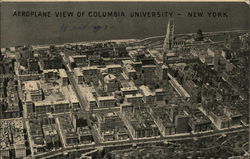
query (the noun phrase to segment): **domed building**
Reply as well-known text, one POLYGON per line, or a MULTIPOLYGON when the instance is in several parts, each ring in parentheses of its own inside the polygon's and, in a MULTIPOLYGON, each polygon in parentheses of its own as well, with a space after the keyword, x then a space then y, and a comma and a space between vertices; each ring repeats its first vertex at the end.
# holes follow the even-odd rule
POLYGON ((112 74, 107 74, 104 78, 104 91, 109 92, 113 92, 117 90, 118 90, 119 86, 119 82, 117 80, 116 76, 115 76, 112 74))

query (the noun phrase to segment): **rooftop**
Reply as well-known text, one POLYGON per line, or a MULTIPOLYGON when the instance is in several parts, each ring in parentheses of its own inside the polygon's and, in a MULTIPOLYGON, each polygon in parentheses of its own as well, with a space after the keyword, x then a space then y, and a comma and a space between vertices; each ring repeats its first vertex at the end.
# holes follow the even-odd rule
POLYGON ((25 142, 23 130, 24 129, 23 122, 21 120, 17 119, 12 119, 14 120, 1 120, 0 125, 1 125, 0 132, 1 144, 1 149, 3 149, 11 147, 12 145, 19 146, 23 145, 23 147, 25 142), (13 137, 13 138, 11 137, 12 135, 13 137))
POLYGON ((23 82, 25 83, 25 90, 30 91, 36 91, 40 89, 39 87, 40 81, 36 80, 37 81, 27 81, 23 82))
POLYGON ((105 66, 108 68, 121 68, 121 65, 119 64, 110 64, 105 66))
POLYGON ((59 75, 62 79, 62 77, 67 77, 67 74, 65 70, 63 69, 59 69, 59 75))
POLYGON ((129 94, 125 95, 125 98, 142 98, 144 96, 142 94, 138 93, 136 94, 129 94))
POLYGON ((97 98, 99 102, 100 101, 111 100, 115 100, 115 97, 113 96, 102 96, 97 98))
POLYGON ((137 87, 133 86, 129 86, 127 87, 121 88, 121 91, 137 91, 139 89, 137 87))
POLYGON ((76 76, 83 76, 82 72, 80 68, 74 68, 74 72, 76 76))
POLYGON ((47 70, 43 70, 43 73, 55 72, 59 72, 58 71, 57 69, 45 69, 47 70))
POLYGON ((144 96, 154 96, 155 94, 150 90, 148 86, 143 85, 138 88, 142 91, 142 92, 144 96))
POLYGON ((89 128, 87 127, 81 127, 77 128, 77 130, 78 134, 82 136, 85 135, 91 135, 91 132, 89 128))
POLYGON ((211 122, 208 117, 203 114, 202 112, 197 109, 198 110, 193 110, 191 113, 191 118, 190 118, 193 122, 198 123, 207 123, 211 122))

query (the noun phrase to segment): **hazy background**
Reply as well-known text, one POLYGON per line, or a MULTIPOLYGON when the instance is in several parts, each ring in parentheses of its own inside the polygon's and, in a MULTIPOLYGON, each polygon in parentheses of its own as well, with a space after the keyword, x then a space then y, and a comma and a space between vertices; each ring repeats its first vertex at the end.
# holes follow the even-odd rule
POLYGON ((94 40, 119 39, 123 39, 142 38, 152 36, 162 35, 166 33, 167 17, 163 18, 131 18, 127 15, 127 17, 109 18, 90 18, 86 16, 82 17, 56 18, 57 17, 45 18, 15 17, 12 16, 14 10, 25 11, 64 11, 86 11, 123 11, 128 14, 130 11, 171 11, 181 13, 181 16, 175 16, 175 29, 176 33, 182 33, 195 32, 200 28, 204 31, 213 31, 239 29, 248 29, 249 11, 249 6, 244 3, 203 3, 191 2, 187 3, 181 2, 115 2, 62 2, 64 3, 46 2, 41 3, 37 2, 16 3, 18 2, 3 2, 1 5, 1 47, 7 47, 19 45, 36 44, 42 44, 74 42, 94 40), (227 12, 229 17, 227 18, 208 18, 207 16, 196 18, 192 18, 187 16, 188 11, 200 11, 205 12, 210 11, 223 12, 227 12), (80 26, 88 24, 88 27, 84 29, 68 30, 64 32, 59 28, 63 25, 74 26, 80 26), (95 25, 106 26, 106 29, 102 29, 96 32, 93 32, 92 26, 97 26, 95 25))

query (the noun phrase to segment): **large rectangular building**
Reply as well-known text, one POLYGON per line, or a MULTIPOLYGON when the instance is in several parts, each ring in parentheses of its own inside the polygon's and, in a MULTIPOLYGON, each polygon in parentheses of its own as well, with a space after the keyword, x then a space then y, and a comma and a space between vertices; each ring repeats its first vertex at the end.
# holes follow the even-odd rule
POLYGON ((98 107, 107 107, 105 108, 115 107, 116 105, 116 100, 114 96, 101 96, 103 97, 98 97, 97 99, 98 107))

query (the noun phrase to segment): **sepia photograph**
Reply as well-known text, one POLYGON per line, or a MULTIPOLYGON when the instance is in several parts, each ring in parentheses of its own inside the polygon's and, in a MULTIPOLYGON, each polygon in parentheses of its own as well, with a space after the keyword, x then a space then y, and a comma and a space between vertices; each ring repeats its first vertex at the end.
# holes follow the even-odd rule
POLYGON ((249 85, 250 73, 249 69, 250 41, 249 29, 250 25, 250 5, 249 0, 223 0, 219 1, 211 0, 202 1, 174 0, 152 1, 145 0, 111 1, 53 0, 40 1, 28 0, 23 1, 11 0, 1 0, 0 5, 0 34, 1 38, 0 67, 0 159, 245 159, 250 158, 249 117, 249 85))

